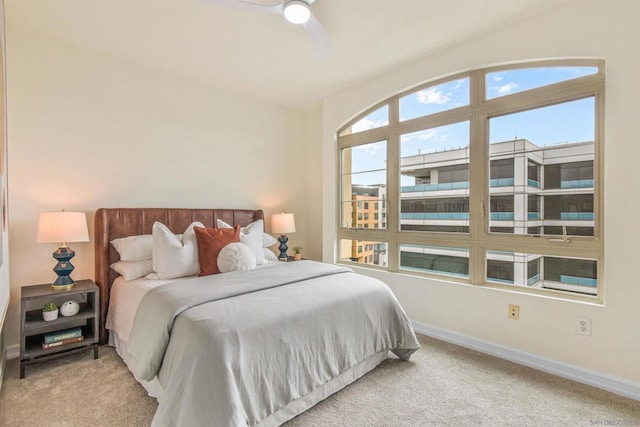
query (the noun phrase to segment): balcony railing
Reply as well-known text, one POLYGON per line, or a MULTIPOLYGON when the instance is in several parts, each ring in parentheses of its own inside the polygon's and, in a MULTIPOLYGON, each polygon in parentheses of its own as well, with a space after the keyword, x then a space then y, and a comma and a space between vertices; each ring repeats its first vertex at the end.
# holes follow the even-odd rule
POLYGON ((464 182, 441 183, 439 184, 425 184, 410 186, 401 186, 401 193, 414 192, 435 191, 448 190, 469 189, 469 181, 464 182))
POLYGON ((400 269, 419 272, 430 273, 434 274, 451 276, 456 277, 467 278, 470 276, 465 273, 461 273, 453 272, 442 269, 432 269, 419 267, 415 267, 403 265, 400 265, 400 269))
MULTIPOLYGON (((400 214, 400 219, 411 220, 469 220, 469 213, 463 212, 438 212, 416 213, 406 213, 404 212, 400 214)), ((594 213, 584 212, 562 212, 560 216, 560 220, 579 221, 594 221, 594 213)), ((496 221, 510 221, 514 220, 514 212, 490 212, 490 219, 496 221)), ((536 220, 540 219, 540 213, 534 212, 529 212, 527 215, 528 220, 536 220)), ((554 218, 546 218, 551 220, 554 218)))
POLYGON ((497 283, 513 285, 514 284, 514 280, 501 279, 499 278, 487 277, 487 280, 493 282, 497 283))
POLYGON ((502 178, 500 179, 491 179, 490 182, 490 186, 493 187, 500 187, 513 186, 514 184, 514 178, 502 178))
POLYGON ((561 212, 560 215, 560 219, 563 220, 574 220, 593 221, 594 219, 594 213, 592 212, 561 212))
POLYGON ((594 182, 593 178, 588 180, 575 180, 561 181, 561 188, 590 188, 594 187, 594 182))
MULTIPOLYGON (((469 181, 459 182, 432 184, 424 184, 409 186, 401 186, 401 192, 412 192, 435 191, 450 190, 465 189, 469 189, 469 181)), ((589 180, 579 180, 561 181, 560 188, 564 189, 579 188, 594 188, 594 179, 589 180)), ((503 187, 514 186, 514 178, 502 178, 498 179, 490 179, 490 187, 503 187)), ((529 187, 540 188, 541 186, 540 182, 532 179, 528 179, 527 184, 529 187)))
POLYGON ((407 220, 469 220, 469 213, 461 212, 429 212, 427 213, 400 213, 400 219, 407 220))
POLYGON ((587 278, 575 276, 564 275, 560 275, 560 282, 569 284, 587 286, 593 287, 597 287, 597 279, 591 278, 587 278))
POLYGON ((490 219, 493 220, 513 220, 514 218, 514 213, 512 212, 491 212, 490 215, 490 219))
POLYGON ((527 284, 529 286, 531 286, 540 281, 540 276, 541 275, 537 274, 533 276, 529 278, 528 277, 527 284))

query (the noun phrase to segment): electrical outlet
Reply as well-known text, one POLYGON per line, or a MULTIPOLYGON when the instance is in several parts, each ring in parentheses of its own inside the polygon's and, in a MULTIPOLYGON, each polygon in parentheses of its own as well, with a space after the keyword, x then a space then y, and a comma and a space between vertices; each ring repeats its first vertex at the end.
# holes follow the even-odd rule
POLYGON ((577 317, 576 320, 576 333, 580 335, 591 336, 591 318, 577 317))
POLYGON ((519 307, 518 305, 510 304, 509 306, 509 310, 508 314, 510 319, 517 320, 519 320, 519 307))

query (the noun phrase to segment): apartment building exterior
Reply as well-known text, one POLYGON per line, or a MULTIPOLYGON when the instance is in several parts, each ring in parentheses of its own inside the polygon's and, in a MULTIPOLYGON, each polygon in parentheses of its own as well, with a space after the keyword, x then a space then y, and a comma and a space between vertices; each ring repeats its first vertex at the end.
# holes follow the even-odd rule
MULTIPOLYGON (((352 228, 386 228, 387 215, 386 206, 386 186, 381 185, 353 185, 349 186, 349 192, 351 195, 350 205, 351 211, 350 217, 352 228)), ((385 266, 387 265, 387 249, 376 242, 357 240, 342 240, 341 254, 349 254, 349 259, 354 262, 385 266)))
MULTIPOLYGON (((486 207, 489 218, 489 232, 541 236, 552 236, 563 239, 573 236, 592 236, 594 232, 594 145, 592 141, 538 146, 524 138, 490 144, 489 200, 486 207)), ((464 233, 469 232, 469 147, 401 157, 400 230, 464 233)), ((597 293, 596 264, 593 260, 574 260, 536 254, 491 251, 487 253, 486 281, 522 286, 555 289, 593 295, 597 293)), ((468 250, 460 248, 426 247, 422 245, 400 245, 400 269, 464 276, 468 275, 468 250)), ((372 216, 380 218, 385 205, 372 203, 373 199, 380 200, 380 193, 363 191, 363 186, 352 187, 353 223, 356 227, 376 227, 371 221, 372 216)), ((362 262, 383 265, 369 260, 376 259, 374 245, 369 242, 361 242, 373 249, 373 253, 354 247, 366 257, 362 262)))

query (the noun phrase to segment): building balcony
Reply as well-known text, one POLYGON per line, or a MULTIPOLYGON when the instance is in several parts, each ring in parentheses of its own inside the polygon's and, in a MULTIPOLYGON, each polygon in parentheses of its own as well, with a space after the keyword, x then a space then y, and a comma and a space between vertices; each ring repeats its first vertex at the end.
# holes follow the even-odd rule
POLYGON ((540 188, 540 182, 537 181, 532 179, 528 179, 527 182, 527 184, 529 187, 540 188))
POLYGON ((514 280, 502 279, 498 278, 488 277, 487 280, 488 281, 501 284, 513 285, 514 284, 514 280))
POLYGON ((560 212, 560 220, 583 221, 594 221, 594 212, 560 212))
POLYGON ((490 219, 496 221, 510 221, 514 220, 514 213, 512 212, 491 212, 490 215, 490 219))
POLYGON ((400 213, 400 220, 469 220, 469 212, 427 212, 425 213, 400 213))
POLYGON ((532 286, 540 281, 541 277, 540 278, 540 274, 537 274, 527 279, 527 286, 532 286))
POLYGON ((513 186, 514 184, 514 178, 503 178, 499 179, 491 179, 490 182, 490 187, 504 187, 513 186))
MULTIPOLYGON (((469 220, 469 212, 418 212, 410 213, 404 212, 400 214, 400 220, 469 220)), ((594 221, 594 213, 584 212, 562 212, 560 219, 555 218, 546 218, 551 226, 556 221, 594 221)), ((490 212, 490 220, 495 221, 513 221, 515 218, 514 212, 490 212)), ((536 212, 529 212, 526 219, 534 221, 540 220, 540 213, 536 212)))
POLYGON ((592 179, 588 180, 579 180, 561 181, 561 186, 560 188, 593 188, 594 186, 594 181, 595 180, 592 179))
POLYGON ((560 282, 556 281, 544 280, 542 283, 542 287, 546 289, 551 289, 571 292, 581 294, 593 295, 597 295, 597 286, 577 284, 572 283, 560 282))
POLYGON ((564 275, 560 275, 560 282, 568 284, 586 286, 593 287, 597 287, 597 279, 574 276, 564 275))
POLYGON ((465 182, 454 182, 450 183, 430 184, 423 184, 411 186, 401 186, 401 193, 418 192, 433 191, 452 190, 469 189, 469 182, 467 181, 465 182))

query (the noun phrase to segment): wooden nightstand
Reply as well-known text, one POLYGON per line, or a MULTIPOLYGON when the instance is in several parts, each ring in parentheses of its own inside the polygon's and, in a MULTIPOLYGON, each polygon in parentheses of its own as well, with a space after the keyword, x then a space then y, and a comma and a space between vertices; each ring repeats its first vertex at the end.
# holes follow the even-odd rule
POLYGON ((21 287, 21 330, 20 353, 20 378, 24 378, 26 365, 72 354, 90 349, 94 350, 94 359, 99 358, 99 349, 98 345, 99 335, 99 287, 91 280, 78 280, 73 288, 66 290, 55 290, 48 284, 21 287), (79 327, 85 340, 43 349, 44 335, 50 333, 79 327), (65 302, 73 299, 79 303, 80 309, 76 315, 66 317, 59 315, 57 319, 50 321, 44 321, 42 311, 43 307, 47 302, 52 301, 59 307, 65 302))

